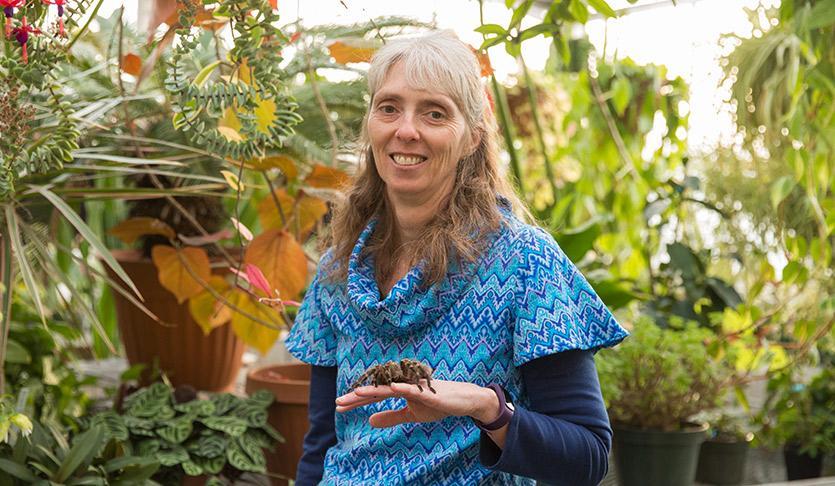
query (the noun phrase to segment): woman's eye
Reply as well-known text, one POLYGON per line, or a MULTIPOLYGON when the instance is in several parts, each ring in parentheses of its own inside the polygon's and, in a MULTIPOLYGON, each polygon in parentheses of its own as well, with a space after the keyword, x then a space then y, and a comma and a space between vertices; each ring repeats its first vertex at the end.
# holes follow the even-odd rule
POLYGON ((429 113, 429 116, 434 120, 441 120, 444 118, 444 114, 441 112, 437 111, 433 111, 429 113))
POLYGON ((389 105, 384 105, 379 108, 379 109, 382 113, 389 114, 395 113, 395 111, 396 111, 394 107, 389 105))

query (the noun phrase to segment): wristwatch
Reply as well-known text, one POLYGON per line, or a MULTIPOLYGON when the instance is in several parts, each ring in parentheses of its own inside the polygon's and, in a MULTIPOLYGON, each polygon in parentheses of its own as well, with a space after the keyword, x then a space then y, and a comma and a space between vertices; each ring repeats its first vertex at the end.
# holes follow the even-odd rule
POLYGON ((490 383, 487 387, 495 391, 499 399, 499 417, 492 422, 486 424, 474 418, 472 420, 479 429, 487 431, 494 431, 499 429, 509 423, 514 413, 515 409, 514 405, 507 399, 508 395, 500 385, 496 383, 490 383))

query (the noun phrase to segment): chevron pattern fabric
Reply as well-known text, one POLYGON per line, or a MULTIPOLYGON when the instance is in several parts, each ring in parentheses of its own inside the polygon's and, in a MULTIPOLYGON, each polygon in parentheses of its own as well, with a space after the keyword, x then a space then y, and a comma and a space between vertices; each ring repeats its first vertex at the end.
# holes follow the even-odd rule
MULTIPOLYGON (((338 366, 337 396, 347 393, 350 386, 369 366, 403 358, 419 359, 434 368, 434 378, 485 385, 493 381, 502 384, 519 406, 527 407, 529 402, 517 367, 536 358, 572 349, 597 349, 617 344, 628 335, 547 231, 523 223, 502 206, 505 225, 493 236, 479 261, 459 268, 452 264, 444 281, 423 290, 420 286, 424 267, 418 263, 382 300, 374 277, 373 256, 363 256, 362 250, 377 224, 373 219, 358 240, 349 264, 347 281, 329 282, 322 274, 331 255, 327 252, 302 304, 286 343, 288 351, 300 360, 318 366, 338 366)), ((337 443, 326 452, 322 485, 534 485, 533 480, 486 468, 478 461, 479 431, 468 417, 451 417, 432 423, 410 423, 377 430, 367 423, 372 413, 405 407, 405 399, 391 398, 335 415, 337 443)))

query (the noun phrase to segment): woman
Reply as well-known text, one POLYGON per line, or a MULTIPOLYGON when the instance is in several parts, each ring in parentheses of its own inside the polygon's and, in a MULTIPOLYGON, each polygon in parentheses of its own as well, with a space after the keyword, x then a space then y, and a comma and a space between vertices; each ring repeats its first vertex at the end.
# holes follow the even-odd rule
POLYGON ((572 486, 597 484, 606 474, 611 432, 594 366, 593 351, 620 342, 627 334, 547 232, 519 220, 512 210, 527 214, 499 172, 493 122, 472 50, 448 31, 387 44, 374 55, 368 75, 371 100, 364 127, 365 161, 331 223, 331 235, 318 272, 308 290, 286 344, 293 356, 313 365, 310 398, 310 424, 295 484, 402 485, 534 484, 533 479, 572 486), (431 383, 437 394, 413 384, 349 387, 371 366, 404 358, 419 360, 435 369, 431 383))

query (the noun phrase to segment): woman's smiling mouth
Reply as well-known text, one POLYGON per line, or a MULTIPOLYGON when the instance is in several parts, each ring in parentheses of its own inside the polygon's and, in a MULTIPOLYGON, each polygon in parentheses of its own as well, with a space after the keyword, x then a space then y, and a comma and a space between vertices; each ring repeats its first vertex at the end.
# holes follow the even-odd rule
POLYGON ((428 158, 418 155, 411 155, 395 153, 390 155, 391 159, 399 166, 412 166, 417 165, 425 161, 428 158))

